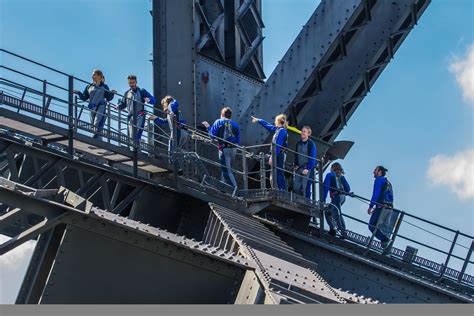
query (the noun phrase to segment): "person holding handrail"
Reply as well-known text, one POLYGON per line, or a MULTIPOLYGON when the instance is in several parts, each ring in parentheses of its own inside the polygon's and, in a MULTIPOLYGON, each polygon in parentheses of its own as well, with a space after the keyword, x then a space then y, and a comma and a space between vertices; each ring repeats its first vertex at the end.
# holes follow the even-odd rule
POLYGON ((301 130, 301 138, 296 145, 294 163, 294 171, 296 172, 295 179, 293 186, 293 191, 298 194, 306 196, 306 198, 311 199, 312 191, 312 186, 315 174, 315 168, 317 164, 316 157, 317 149, 315 143, 310 138, 312 131, 310 126, 303 126, 301 130))
POLYGON ((338 230, 341 237, 346 239, 346 228, 341 209, 345 201, 345 196, 350 193, 350 186, 344 175, 346 174, 340 163, 336 162, 331 165, 331 172, 326 175, 324 182, 324 187, 323 200, 325 203, 328 193, 330 194, 331 202, 326 212, 326 219, 330 229, 328 233, 335 237, 338 230))
POLYGON ((177 100, 172 96, 168 95, 161 100, 161 104, 165 113, 166 113, 167 117, 165 118, 158 117, 154 115, 151 115, 150 118, 155 124, 160 125, 168 125, 170 132, 170 136, 168 144, 168 152, 170 163, 173 163, 172 154, 175 149, 173 147, 173 140, 175 140, 178 148, 184 145, 185 138, 185 134, 182 130, 181 123, 185 123, 181 118, 181 113, 179 109, 179 104, 177 100), (176 135, 174 135, 174 126, 176 126, 176 135))
POLYGON ((275 124, 273 125, 262 119, 251 116, 252 123, 258 123, 268 130, 275 133, 272 140, 272 143, 275 147, 276 145, 275 152, 276 157, 270 157, 269 162, 270 166, 276 160, 276 173, 277 177, 276 181, 278 189, 282 190, 286 190, 287 187, 285 177, 285 173, 284 166, 286 158, 286 150, 284 149, 288 147, 288 135, 287 126, 288 128, 287 118, 285 114, 280 114, 275 117, 275 124))
POLYGON ((105 78, 102 71, 98 69, 95 69, 92 74, 92 83, 86 86, 83 92, 76 90, 72 91, 83 101, 88 101, 89 103, 88 107, 91 111, 91 123, 94 127, 95 132, 93 138, 101 141, 102 139, 101 133, 107 116, 105 114, 107 102, 112 100, 117 90, 109 90, 109 87, 105 83, 105 78))
POLYGON ((236 155, 236 150, 235 145, 240 143, 240 131, 239 126, 235 122, 231 120, 232 112, 231 107, 224 107, 221 111, 221 118, 215 121, 212 126, 207 121, 201 122, 207 129, 211 138, 217 138, 218 143, 219 157, 221 168, 221 179, 236 189, 237 183, 232 171, 232 165, 236 155))
POLYGON ((124 99, 120 99, 118 105, 118 109, 121 110, 127 109, 128 113, 127 119, 129 124, 129 135, 135 142, 139 143, 142 135, 145 123, 146 118, 145 113, 145 103, 148 103, 154 105, 156 101, 154 97, 145 89, 139 88, 137 85, 137 77, 134 75, 130 75, 127 77, 129 88, 124 94, 124 99), (134 128, 133 130, 134 119, 136 126, 136 135, 133 134, 134 128), (135 109, 136 113, 134 113, 134 102, 135 104, 135 109))
POLYGON ((373 172, 375 180, 374 181, 373 193, 368 210, 368 214, 371 215, 369 222, 369 229, 373 234, 375 230, 375 237, 381 241, 381 244, 384 250, 388 248, 390 240, 390 223, 393 211, 393 204, 394 198, 392 185, 386 177, 386 173, 388 170, 382 166, 377 166, 373 172))

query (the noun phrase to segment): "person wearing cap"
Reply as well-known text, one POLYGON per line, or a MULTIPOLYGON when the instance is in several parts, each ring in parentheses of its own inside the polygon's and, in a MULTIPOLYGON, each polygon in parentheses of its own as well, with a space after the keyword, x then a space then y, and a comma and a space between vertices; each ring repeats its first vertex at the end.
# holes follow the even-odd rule
POLYGON ((134 75, 128 75, 128 82, 129 88, 124 94, 125 99, 120 99, 118 105, 119 110, 123 110, 126 108, 128 113, 129 131, 130 136, 135 142, 139 142, 141 138, 143 132, 145 121, 145 103, 148 103, 154 105, 156 101, 154 97, 146 90, 138 87, 137 84, 137 77, 134 75), (134 120, 136 120, 136 136, 133 132, 134 130, 133 128, 134 120), (135 104, 135 112, 134 114, 134 102, 135 104))
POLYGON ((369 207, 367 212, 370 216, 368 228, 373 234, 375 230, 375 237, 380 240, 383 248, 387 249, 390 241, 391 229, 391 219, 393 211, 393 203, 394 199, 392 186, 390 182, 386 177, 387 169, 382 166, 378 166, 374 169, 373 174, 375 179, 374 182, 373 192, 369 207))

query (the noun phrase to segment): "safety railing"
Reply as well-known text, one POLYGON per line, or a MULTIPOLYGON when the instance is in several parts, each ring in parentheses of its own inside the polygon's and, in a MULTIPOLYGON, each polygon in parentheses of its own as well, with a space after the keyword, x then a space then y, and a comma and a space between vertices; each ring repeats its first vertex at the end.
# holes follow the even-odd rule
MULTIPOLYGON (((74 140, 80 135, 90 137, 94 135, 104 138, 104 142, 128 149, 133 160, 133 174, 137 177, 138 157, 159 157, 166 162, 166 167, 173 169, 176 180, 182 169, 187 169, 185 179, 204 185, 212 186, 236 197, 255 200, 273 198, 296 202, 314 208, 313 216, 319 218, 319 229, 321 234, 325 232, 324 226, 325 218, 324 213, 328 206, 322 199, 324 190, 323 167, 328 163, 322 159, 317 160, 316 170, 310 170, 306 176, 296 171, 292 163, 277 164, 274 158, 270 164, 269 157, 276 157, 277 148, 285 151, 286 155, 297 155, 309 159, 314 158, 273 143, 247 146, 232 144, 235 154, 234 164, 228 169, 236 178, 237 186, 230 185, 225 178, 219 180, 219 175, 222 165, 218 158, 218 144, 227 143, 224 139, 210 137, 207 131, 187 125, 172 118, 172 130, 163 129, 150 119, 151 115, 159 115, 167 117, 167 113, 156 107, 135 101, 133 105, 135 114, 137 105, 143 106, 146 118, 144 126, 138 126, 136 118, 125 110, 120 110, 117 103, 109 102, 104 114, 89 108, 87 102, 80 101, 74 93, 75 88, 79 83, 83 88, 88 82, 10 52, 0 49, 0 51, 56 73, 66 79, 67 87, 37 77, 7 66, 0 65, 7 72, 13 74, 10 79, 4 77, 0 78, 1 97, 3 105, 19 112, 23 111, 43 122, 67 128, 67 152, 72 155, 74 151, 74 140), (311 183, 311 197, 306 196, 305 192, 291 192, 287 189, 278 189, 278 172, 285 176, 311 183), (103 128, 98 130, 87 117, 102 114, 106 120, 103 128), (134 136, 142 128, 143 134, 139 142, 134 136), (169 135, 185 135, 180 139, 169 135), (40 88, 33 88, 36 83, 40 88)), ((388 231, 390 242, 385 252, 397 257, 404 258, 409 255, 394 246, 398 239, 424 247, 432 251, 447 256, 441 265, 412 254, 411 262, 439 273, 439 278, 448 277, 464 284, 473 285, 473 277, 467 272, 472 266, 473 237, 403 211, 384 206, 392 214, 388 231), (449 241, 449 248, 442 250, 406 233, 404 228, 413 225, 409 220, 416 220, 431 227, 420 231, 431 233, 433 227, 455 235, 449 241), (451 267, 453 259, 460 262, 460 268, 456 270, 451 267), (460 247, 468 252, 463 256, 455 250, 460 247), (468 241, 460 245, 461 237, 468 241)), ((349 239, 364 246, 369 250, 381 250, 381 246, 374 238, 376 232, 382 229, 380 223, 375 223, 373 235, 364 238, 355 233, 348 233, 349 239)), ((368 198, 338 191, 365 203, 371 202, 368 198)), ((344 218, 366 225, 369 224, 351 215, 343 213, 344 218)), ((337 192, 337 188, 328 188, 337 192)), ((123 95, 115 93, 125 99, 123 95)))

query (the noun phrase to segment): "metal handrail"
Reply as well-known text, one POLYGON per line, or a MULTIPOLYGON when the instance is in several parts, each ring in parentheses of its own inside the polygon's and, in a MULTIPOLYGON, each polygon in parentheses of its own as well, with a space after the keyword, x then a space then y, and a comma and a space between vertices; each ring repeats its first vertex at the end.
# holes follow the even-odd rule
MULTIPOLYGON (((88 84, 89 82, 37 62, 1 48, 0 51, 16 57, 68 77, 69 81, 69 87, 68 89, 46 81, 17 70, 5 66, 1 66, 2 68, 43 83, 44 87, 48 85, 69 93, 69 100, 64 100, 54 96, 48 95, 45 87, 43 92, 13 82, 7 79, 0 78, 2 80, 24 90, 39 95, 53 99, 62 103, 69 104, 69 115, 71 120, 74 107, 93 112, 95 112, 87 107, 83 107, 72 101, 73 80, 88 84)), ((243 161, 247 159, 253 159, 260 162, 264 167, 263 155, 256 155, 254 151, 259 148, 265 148, 270 147, 273 151, 279 147, 283 148, 285 151, 313 159, 313 157, 299 153, 289 148, 270 143, 245 146, 233 144, 236 149, 241 153, 243 161)), ((411 214, 404 211, 376 203, 377 206, 382 206, 400 213, 401 215, 413 218, 420 221, 456 234, 456 236, 461 236, 468 238, 472 240, 474 237, 469 235, 411 214)), ((254 172, 246 170, 240 171, 232 168, 231 171, 244 177, 244 183, 250 180, 262 182, 261 189, 266 190, 266 168, 254 172), (260 179, 249 177, 249 175, 260 174, 260 179)), ((176 123, 190 131, 192 134, 202 138, 203 142, 215 147, 215 141, 222 142, 228 142, 220 137, 210 137, 208 133, 188 125, 177 122, 176 123)), ((122 118, 120 114, 121 110, 114 108, 114 110, 104 114, 109 120, 113 119, 120 124, 123 123, 130 126, 130 122, 122 118), (118 113, 117 117, 114 113, 118 113)), ((322 169, 317 170, 321 178, 305 177, 301 175, 297 175, 320 185, 319 209, 322 214, 321 190, 324 185, 322 178, 322 169)), ((143 104, 146 114, 160 113, 167 114, 159 109, 143 103, 134 101, 139 104, 143 104)), ((456 237, 449 252, 433 248, 432 249, 449 256, 446 261, 446 264, 451 256, 461 260, 464 260, 451 252, 456 244, 456 237)), ((356 194, 344 192, 336 188, 328 187, 331 189, 366 202, 371 202, 371 200, 356 194)), ((69 125, 70 134, 69 143, 70 152, 72 153, 73 128, 77 128, 77 124, 70 120, 69 125)), ((202 161, 218 167, 219 163, 203 157, 198 156, 196 157, 202 161)), ((143 130, 152 136, 160 138, 164 136, 144 127, 143 130)), ((126 143, 135 147, 134 155, 142 147, 133 140, 126 143)), ((430 246, 415 241, 398 233, 398 237, 420 244, 429 248, 430 246)), ((271 170, 282 170, 287 172, 286 168, 279 168, 276 163, 276 158, 273 163, 271 170)), ((137 157, 135 155, 134 160, 135 177, 136 175, 137 157)), ((324 161, 323 159, 316 159, 318 165, 322 165, 324 161)), ((132 123, 132 128, 136 129, 142 127, 132 123)), ((153 141, 163 145, 165 144, 154 138, 153 141)), ((323 231, 323 217, 320 217, 321 221, 321 228, 323 231)), ((466 258, 465 263, 472 264, 469 258, 466 258)), ((119 96, 127 98, 119 93, 114 93, 119 96)), ((118 134, 121 135, 121 130, 117 128, 118 134)), ((115 103, 109 103, 115 106, 115 103)), ((365 223, 365 222, 358 220, 360 222, 365 223)), ((109 129, 113 128, 109 126, 109 129)))

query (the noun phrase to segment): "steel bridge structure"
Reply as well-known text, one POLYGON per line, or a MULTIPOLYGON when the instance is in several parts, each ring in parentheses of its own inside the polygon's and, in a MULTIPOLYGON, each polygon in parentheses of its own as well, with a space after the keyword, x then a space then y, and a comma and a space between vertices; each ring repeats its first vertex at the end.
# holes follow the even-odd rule
MULTIPOLYGON (((172 139, 174 151, 167 150, 170 132, 147 120, 141 142, 134 142, 128 128, 127 113, 118 109, 113 102, 108 103, 105 128, 99 132, 90 122, 91 109, 72 92, 88 82, 3 48, 0 87, 0 231, 11 238, 0 247, 0 256, 32 239, 37 242, 17 298, 16 304, 116 304, 285 304, 320 303, 474 303, 474 289, 471 254, 474 248, 472 236, 399 210, 388 255, 382 253, 381 243, 352 230, 344 240, 328 235, 324 225, 324 204, 321 200, 322 174, 331 161, 344 158, 353 142, 335 140, 379 76, 429 5, 430 0, 323 0, 312 15, 271 75, 266 79, 263 70, 262 0, 153 0, 153 38, 154 96, 161 97, 170 93, 189 106, 182 110, 188 123, 180 126, 185 134, 182 148, 172 139), (318 177, 313 186, 313 199, 273 188, 270 174, 276 172, 267 163, 265 154, 275 149, 269 134, 250 124, 250 116, 270 118, 279 113, 286 113, 293 127, 311 125, 318 148, 318 177), (237 190, 220 180, 216 143, 199 124, 225 105, 231 106, 242 133, 242 145, 238 146, 234 170, 238 183, 237 190), (403 229, 411 220, 427 226, 423 234, 436 230, 442 231, 450 244, 446 250, 426 244, 429 234, 410 238, 403 229), (395 240, 402 240, 445 256, 444 262, 416 254, 414 247, 400 248, 395 240), (33 68, 49 73, 50 77, 37 77, 33 68), (98 133, 103 140, 91 138, 98 133)), ((158 108, 145 104, 147 114, 164 115, 158 108)), ((345 214, 346 219, 367 225, 364 221, 345 214)), ((299 137, 291 133, 290 144, 299 137)))

